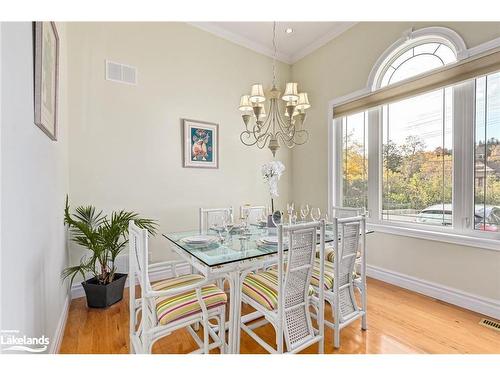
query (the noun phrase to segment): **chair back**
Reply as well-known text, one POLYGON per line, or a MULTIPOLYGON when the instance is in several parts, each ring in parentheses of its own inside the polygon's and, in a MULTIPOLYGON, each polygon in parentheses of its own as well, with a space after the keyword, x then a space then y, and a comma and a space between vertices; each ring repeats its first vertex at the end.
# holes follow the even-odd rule
POLYGON ((355 262, 360 242, 360 238, 365 243, 366 228, 365 215, 341 219, 335 218, 333 220, 334 236, 337 240, 334 246, 334 294, 338 300, 337 302, 340 310, 340 322, 348 320, 350 316, 358 311, 357 303, 354 299, 353 284, 355 262))
POLYGON ((365 208, 346 207, 338 206, 333 206, 332 209, 332 217, 341 218, 345 218, 356 217, 361 215, 365 213, 365 208))
POLYGON ((139 281, 140 286, 142 291, 151 290, 148 273, 148 230, 139 228, 132 219, 129 223, 129 282, 131 286, 136 284, 135 283, 136 276, 139 281))
POLYGON ((259 220, 267 210, 266 206, 253 206, 245 205, 240 207, 240 215, 242 218, 246 216, 247 218, 247 222, 250 224, 257 224, 259 220))
POLYGON ((228 207, 226 208, 214 208, 210 209, 200 208, 199 211, 199 231, 202 235, 208 232, 209 228, 218 222, 221 222, 223 217, 227 215, 233 215, 233 207, 228 207))
MULTIPOLYGON (((278 314, 283 317, 285 339, 288 351, 292 351, 309 340, 314 338, 315 334, 308 306, 308 300, 310 296, 310 288, 315 262, 317 243, 317 231, 320 230, 320 253, 323 260, 324 250, 324 233, 325 225, 323 220, 319 222, 315 222, 284 227, 279 224, 278 229, 278 288, 280 295, 278 309, 278 314), (288 235, 288 239, 284 244, 283 239, 284 234, 288 235)), ((324 262, 321 262, 319 286, 324 284, 324 262)), ((323 301, 323 288, 320 288, 320 301, 323 301)))

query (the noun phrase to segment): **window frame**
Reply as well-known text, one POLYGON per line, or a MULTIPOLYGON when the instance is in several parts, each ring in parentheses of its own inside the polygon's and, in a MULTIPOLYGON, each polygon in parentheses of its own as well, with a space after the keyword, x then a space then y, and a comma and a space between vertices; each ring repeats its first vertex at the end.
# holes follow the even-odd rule
MULTIPOLYGON (((368 132, 367 138, 368 156, 368 213, 367 224, 368 228, 381 232, 412 237, 500 251, 500 232, 485 232, 474 229, 474 165, 475 119, 475 82, 477 77, 453 86, 453 128, 452 139, 453 161, 453 193, 452 197, 453 217, 453 226, 437 226, 413 223, 381 220, 382 206, 383 159, 382 151, 383 144, 382 107, 368 108, 366 117, 368 132)), ((329 102, 328 112, 329 130, 328 185, 328 199, 329 207, 341 206, 343 201, 343 144, 343 134, 342 117, 333 118, 333 109, 336 104, 362 96, 363 92, 361 91, 329 102)), ((418 80, 420 76, 415 76, 408 80, 418 80)), ((421 40, 417 43, 422 44, 421 40)))

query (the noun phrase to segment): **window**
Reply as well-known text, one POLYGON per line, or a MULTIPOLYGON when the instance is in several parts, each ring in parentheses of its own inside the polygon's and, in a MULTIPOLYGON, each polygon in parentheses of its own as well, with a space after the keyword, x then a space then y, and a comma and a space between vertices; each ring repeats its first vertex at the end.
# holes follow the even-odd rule
POLYGON ((342 144, 343 150, 343 161, 342 165, 343 169, 343 206, 360 208, 363 207, 367 210, 368 191, 367 184, 368 180, 367 137, 367 130, 366 111, 355 115, 348 116, 343 119, 343 140, 342 144))
POLYGON ((364 207, 369 211, 368 223, 372 228, 392 233, 413 235, 419 237, 424 233, 430 238, 470 245, 497 249, 500 236, 500 70, 500 62, 491 74, 474 77, 472 73, 460 80, 464 64, 447 69, 443 86, 428 85, 429 79, 439 83, 440 73, 421 80, 415 76, 454 63, 468 54, 463 45, 452 38, 447 42, 444 31, 440 37, 434 35, 426 38, 419 34, 418 40, 404 39, 391 51, 383 54, 370 74, 369 88, 373 94, 364 94, 354 99, 333 101, 334 112, 345 114, 335 118, 332 123, 330 201, 333 206, 364 207), (387 86, 413 77, 394 89, 387 86), (458 72, 455 80, 449 78, 449 71, 458 72), (429 91, 421 90, 426 84, 429 91))
POLYGON ((442 67, 457 60, 455 53, 450 47, 442 43, 432 43, 412 44, 401 52, 395 55, 391 61, 384 69, 379 87, 383 87, 407 79, 434 69, 442 67))
POLYGON ((383 180, 382 219, 436 225, 452 225, 452 166, 453 162, 452 145, 452 89, 448 88, 431 92, 382 107, 383 131, 383 180))
POLYGON ((475 132, 474 157, 474 226, 476 230, 496 232, 500 231, 500 72, 476 79, 475 87, 476 95, 475 132))

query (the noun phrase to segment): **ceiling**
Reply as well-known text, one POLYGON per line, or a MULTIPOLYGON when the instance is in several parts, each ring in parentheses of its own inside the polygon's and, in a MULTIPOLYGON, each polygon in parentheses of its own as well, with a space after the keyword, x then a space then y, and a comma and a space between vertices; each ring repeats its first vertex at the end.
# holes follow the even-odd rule
MULTIPOLYGON (((279 22, 277 25, 277 59, 288 64, 292 64, 328 42, 356 24, 356 22, 279 22), (287 28, 291 28, 293 32, 289 34, 285 32, 287 28)), ((191 22, 190 24, 218 36, 268 56, 273 56, 272 32, 273 28, 273 22, 191 22)))

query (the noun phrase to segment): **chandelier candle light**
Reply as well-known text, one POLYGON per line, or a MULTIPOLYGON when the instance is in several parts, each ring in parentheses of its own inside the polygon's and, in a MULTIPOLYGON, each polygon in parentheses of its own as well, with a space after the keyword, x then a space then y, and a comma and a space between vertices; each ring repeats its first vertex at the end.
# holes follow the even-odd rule
POLYGON ((250 95, 241 95, 239 110, 243 112, 242 117, 246 129, 239 135, 243 144, 250 146, 256 145, 260 148, 268 146, 274 157, 282 142, 289 148, 306 143, 308 139, 308 132, 303 128, 306 116, 305 111, 310 107, 307 92, 298 92, 298 84, 294 82, 286 83, 285 92, 282 96, 276 85, 276 22, 273 22, 273 45, 274 49, 273 62, 273 77, 272 86, 266 98, 264 92, 263 85, 259 83, 252 85, 250 95), (266 114, 265 103, 268 98, 269 108, 266 114))

